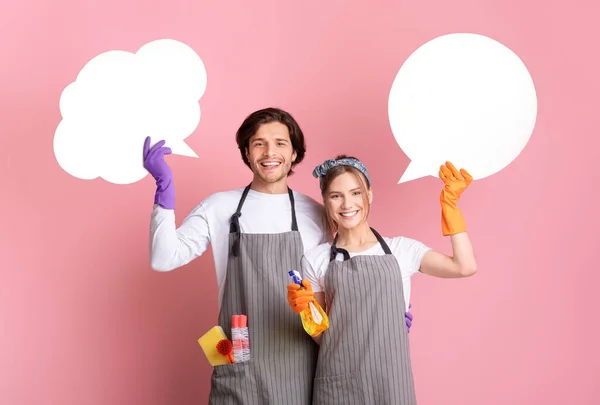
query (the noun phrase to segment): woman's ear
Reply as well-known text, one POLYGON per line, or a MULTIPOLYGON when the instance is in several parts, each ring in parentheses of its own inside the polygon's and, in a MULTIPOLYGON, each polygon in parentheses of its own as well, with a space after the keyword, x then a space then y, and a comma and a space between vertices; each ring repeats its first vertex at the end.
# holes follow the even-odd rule
POLYGON ((369 189, 368 192, 368 197, 369 205, 373 204, 372 203, 373 197, 373 193, 371 189, 369 189))

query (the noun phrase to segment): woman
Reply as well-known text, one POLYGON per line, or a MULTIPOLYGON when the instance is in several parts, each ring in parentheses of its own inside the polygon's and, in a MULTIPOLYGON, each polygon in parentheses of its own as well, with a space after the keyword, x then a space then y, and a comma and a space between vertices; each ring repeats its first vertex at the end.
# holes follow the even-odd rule
POLYGON ((463 217, 456 204, 461 194, 473 179, 463 168, 459 171, 449 162, 441 166, 439 174, 445 185, 440 198, 442 209, 442 231, 445 236, 450 236, 453 252, 450 256, 434 251, 418 241, 404 237, 384 238, 368 225, 367 220, 373 198, 369 174, 365 166, 356 158, 340 156, 320 164, 312 174, 319 178, 328 229, 334 240, 309 250, 303 258, 304 288, 294 284, 288 285, 288 300, 293 310, 298 313, 305 309, 309 302, 316 301, 325 309, 329 318, 329 328, 315 339, 320 346, 313 396, 313 405, 348 404, 391 404, 412 405, 416 403, 408 340, 403 318, 408 302, 410 276, 417 272, 443 278, 455 278, 471 276, 476 272, 476 262, 463 217))

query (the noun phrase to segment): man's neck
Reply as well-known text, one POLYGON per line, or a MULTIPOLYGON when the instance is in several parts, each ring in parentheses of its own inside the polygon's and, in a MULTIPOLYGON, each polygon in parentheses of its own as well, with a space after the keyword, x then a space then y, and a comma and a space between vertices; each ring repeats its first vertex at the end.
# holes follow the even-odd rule
POLYGON ((288 192, 287 177, 275 183, 267 183, 263 181, 255 176, 252 182, 251 187, 252 190, 258 192, 268 194, 287 194, 288 192))

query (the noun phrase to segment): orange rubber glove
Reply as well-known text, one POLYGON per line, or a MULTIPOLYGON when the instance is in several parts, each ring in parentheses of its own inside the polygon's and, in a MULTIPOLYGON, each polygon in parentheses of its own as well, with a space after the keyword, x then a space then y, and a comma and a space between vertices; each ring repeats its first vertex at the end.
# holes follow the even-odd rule
POLYGON ((463 192, 471 183, 473 179, 471 175, 464 169, 457 170, 449 161, 444 165, 440 166, 439 176, 443 181, 445 186, 440 195, 440 199, 442 210, 442 227, 443 235, 447 236, 463 232, 466 232, 466 225, 461 212, 457 205, 458 200, 463 192))
POLYGON ((310 282, 306 279, 302 279, 302 286, 295 283, 287 284, 288 294, 287 298, 290 306, 295 313, 300 313, 307 308, 310 302, 316 301, 310 282))

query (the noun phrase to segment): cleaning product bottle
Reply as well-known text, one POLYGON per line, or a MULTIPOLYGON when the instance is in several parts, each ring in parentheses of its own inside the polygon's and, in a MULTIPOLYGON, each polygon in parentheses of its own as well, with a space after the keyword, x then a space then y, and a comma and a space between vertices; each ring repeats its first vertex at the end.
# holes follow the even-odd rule
POLYGON ((240 325, 240 329, 242 340, 242 349, 243 361, 247 361, 250 360, 250 351, 249 332, 247 322, 247 315, 239 315, 240 325))
POLYGON ((237 363, 244 361, 243 350, 243 339, 241 327, 240 322, 240 315, 232 315, 232 328, 231 332, 232 338, 232 342, 234 353, 234 361, 237 363))
MULTIPOLYGON (((309 303, 309 306, 300 313, 300 315, 304 330, 312 337, 316 337, 329 327, 328 319, 327 315, 316 300, 309 303)), ((292 282, 302 286, 302 280, 299 273, 295 270, 290 270, 288 273, 292 280, 292 282)))

